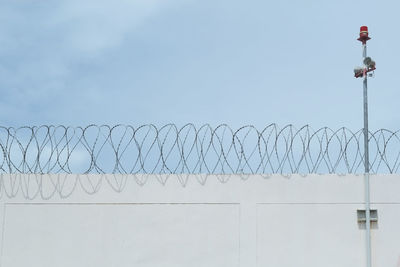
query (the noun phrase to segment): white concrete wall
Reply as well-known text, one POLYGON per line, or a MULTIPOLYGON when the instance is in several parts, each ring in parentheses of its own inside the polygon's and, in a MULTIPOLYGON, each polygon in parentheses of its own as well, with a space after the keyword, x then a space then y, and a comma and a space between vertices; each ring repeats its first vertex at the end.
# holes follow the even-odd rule
MULTIPOLYGON (((311 175, 284 177, 278 174, 267 178, 257 175, 242 177, 238 175, 226 176, 180 176, 64 175, 1 175, 1 267, 35 266, 40 267, 138 266, 227 267, 253 267, 257 266, 284 267, 304 266, 311 267, 365 267, 365 230, 358 228, 356 210, 364 208, 364 176, 311 175)), ((371 194, 372 208, 378 210, 378 228, 372 230, 373 267, 400 267, 400 175, 373 175, 371 179, 371 194)))

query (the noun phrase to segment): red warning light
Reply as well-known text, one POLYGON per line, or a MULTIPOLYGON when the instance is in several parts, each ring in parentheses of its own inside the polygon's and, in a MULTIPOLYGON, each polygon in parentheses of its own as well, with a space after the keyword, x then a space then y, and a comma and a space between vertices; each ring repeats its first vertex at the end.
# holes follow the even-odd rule
POLYGON ((360 41, 364 44, 366 44, 367 41, 371 39, 368 35, 369 35, 368 31, 368 27, 366 26, 361 26, 360 29, 360 35, 358 39, 356 39, 360 41))

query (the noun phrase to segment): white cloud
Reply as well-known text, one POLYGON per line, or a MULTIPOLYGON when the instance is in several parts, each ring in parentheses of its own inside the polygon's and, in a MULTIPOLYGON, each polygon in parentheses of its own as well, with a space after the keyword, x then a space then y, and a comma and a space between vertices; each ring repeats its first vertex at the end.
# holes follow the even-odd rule
POLYGON ((46 48, 56 45, 60 48, 67 48, 78 52, 97 53, 106 48, 120 44, 129 33, 151 17, 158 14, 164 8, 177 3, 178 0, 144 0, 116 1, 94 0, 66 0, 53 2, 24 2, 25 4, 10 2, 0 3, 0 21, 3 26, 0 30, 0 41, 3 53, 5 47, 12 52, 21 47, 31 51, 41 48, 46 48))
POLYGON ((136 30, 149 19, 160 14, 166 9, 179 4, 181 0, 126 0, 116 1, 94 0, 64 0, 62 1, 48 1, 0 2, 0 36, 0 91, 4 96, 0 99, 3 113, 13 114, 15 120, 22 119, 29 122, 29 117, 35 117, 50 116, 55 112, 49 112, 48 108, 54 108, 53 103, 62 101, 67 94, 79 94, 74 98, 84 103, 89 101, 82 98, 83 88, 73 88, 70 84, 80 78, 79 65, 86 60, 91 61, 105 54, 111 49, 117 49, 124 42, 125 38, 134 34, 136 30))
POLYGON ((157 14, 162 9, 173 1, 151 0, 113 1, 103 1, 93 0, 87 1, 73 0, 62 2, 54 11, 54 12, 47 22, 49 28, 55 31, 63 29, 61 37, 69 48, 84 53, 98 53, 107 48, 119 45, 128 34, 137 27, 146 21, 146 19, 157 14))

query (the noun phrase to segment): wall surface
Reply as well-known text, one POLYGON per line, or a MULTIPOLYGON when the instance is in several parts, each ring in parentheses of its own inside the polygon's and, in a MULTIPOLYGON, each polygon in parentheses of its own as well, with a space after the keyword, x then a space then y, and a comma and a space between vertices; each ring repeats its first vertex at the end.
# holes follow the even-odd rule
MULTIPOLYGON (((281 267, 305 266, 310 267, 365 267, 365 231, 357 221, 357 209, 364 209, 364 175, 314 175, 285 177, 279 174, 266 177, 259 175, 242 176, 238 175, 181 176, 129 175, 12 175, 2 174, 1 179, 1 204, 0 208, 1 238, 1 267, 29 266, 38 267, 107 267, 111 266, 202 267, 254 267, 258 266, 281 267)), ((400 267, 400 175, 371 175, 371 208, 378 210, 378 222, 372 231, 372 259, 374 267, 400 267)))

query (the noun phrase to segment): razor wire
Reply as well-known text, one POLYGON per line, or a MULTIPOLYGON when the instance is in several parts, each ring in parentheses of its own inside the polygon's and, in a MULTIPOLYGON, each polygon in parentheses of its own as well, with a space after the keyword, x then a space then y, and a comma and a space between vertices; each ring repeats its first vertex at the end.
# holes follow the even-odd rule
MULTIPOLYGON (((181 127, 174 124, 169 124, 159 127, 151 124, 136 127, 128 125, 91 125, 84 127, 50 126, 0 127, 0 173, 5 174, 286 174, 333 173, 344 174, 363 173, 364 168, 363 147, 363 130, 353 131, 345 127, 335 130, 325 127, 314 130, 311 126, 307 125, 299 128, 289 125, 280 128, 275 124, 271 124, 261 129, 249 125, 234 129, 225 124, 214 127, 208 124, 197 127, 193 124, 187 124, 181 127)), ((400 141, 398 131, 381 129, 369 134, 370 156, 370 173, 399 173, 400 141)))

